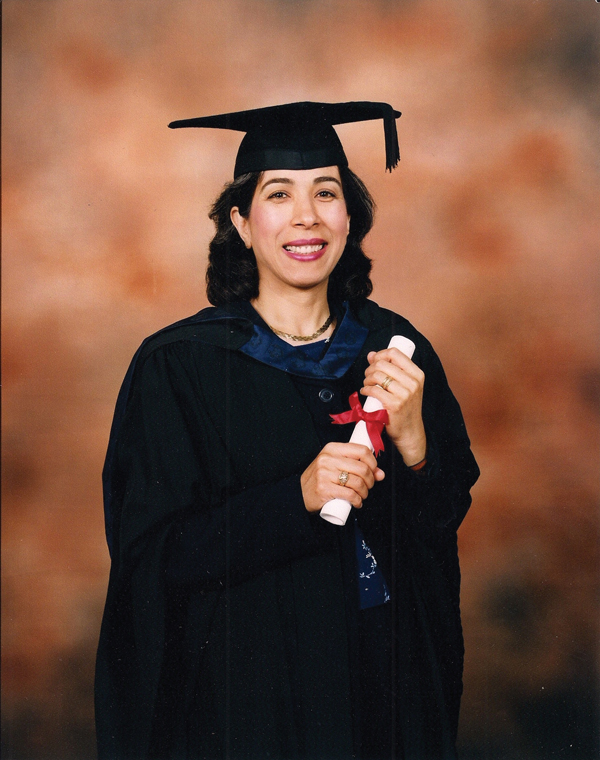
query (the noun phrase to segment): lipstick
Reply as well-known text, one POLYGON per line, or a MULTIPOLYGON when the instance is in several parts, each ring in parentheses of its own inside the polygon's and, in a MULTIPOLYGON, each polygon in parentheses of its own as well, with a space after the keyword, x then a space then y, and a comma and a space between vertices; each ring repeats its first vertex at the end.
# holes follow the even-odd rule
POLYGON ((285 252, 289 257, 299 261, 313 261, 323 256, 327 248, 327 241, 319 238, 313 238, 309 239, 300 239, 288 242, 283 247, 285 252))

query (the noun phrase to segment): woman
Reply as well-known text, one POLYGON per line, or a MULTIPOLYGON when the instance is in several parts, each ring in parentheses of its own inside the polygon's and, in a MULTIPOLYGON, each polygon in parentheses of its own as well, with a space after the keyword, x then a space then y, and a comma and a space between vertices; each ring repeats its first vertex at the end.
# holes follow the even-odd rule
POLYGON ((396 113, 384 103, 323 104, 301 103, 171 124, 245 130, 233 178, 210 212, 218 230, 210 246, 207 287, 211 307, 148 338, 135 356, 119 396, 104 475, 112 569, 98 656, 96 694, 99 758, 246 758, 447 760, 453 758, 463 674, 456 531, 470 504, 469 490, 478 475, 460 411, 432 347, 407 321, 368 300, 370 263, 360 246, 373 220, 373 202, 363 184, 351 171, 332 124, 383 117, 388 169, 397 163, 396 113), (347 442, 351 431, 330 418, 347 410, 353 391, 377 398, 388 412, 379 459, 365 447, 347 442), (320 508, 332 498, 345 498, 356 508, 342 528, 320 519, 320 508), (401 333, 416 343, 414 361, 387 345, 392 335, 401 333))

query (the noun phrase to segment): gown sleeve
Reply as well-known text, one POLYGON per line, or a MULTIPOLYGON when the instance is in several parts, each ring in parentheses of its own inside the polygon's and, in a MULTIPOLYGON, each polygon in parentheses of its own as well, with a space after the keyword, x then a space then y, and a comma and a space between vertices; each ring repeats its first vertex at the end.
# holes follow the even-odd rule
MULTIPOLYGON (((472 452, 460 407, 449 387, 441 362, 428 341, 419 344, 419 355, 414 357, 425 373, 423 416, 427 439, 427 464, 422 470, 414 471, 407 467, 390 439, 385 437, 385 450, 380 459, 380 465, 387 475, 380 488, 384 495, 378 501, 382 508, 392 503, 398 529, 418 540, 434 546, 446 540, 455 541, 456 532, 471 504, 470 490, 480 473, 472 452)), ((365 518, 379 519, 381 515, 371 515, 364 509, 365 518)))
POLYGON ((176 584, 196 584, 210 588, 238 583, 299 558, 326 551, 335 541, 335 533, 325 522, 305 509, 300 486, 300 472, 244 489, 217 486, 211 468, 222 466, 211 457, 215 436, 192 372, 179 352, 168 346, 155 351, 141 361, 134 375, 128 401, 114 450, 115 542, 122 568, 137 562, 149 544, 160 544, 165 579, 176 584))
POLYGON ((427 438, 427 465, 423 470, 415 472, 405 467, 397 467, 414 506, 405 517, 416 527, 421 526, 432 532, 457 531, 471 504, 470 490, 479 477, 480 472, 471 450, 469 439, 460 407, 449 387, 441 362, 428 343, 426 349, 427 372, 424 398, 423 415, 427 438))

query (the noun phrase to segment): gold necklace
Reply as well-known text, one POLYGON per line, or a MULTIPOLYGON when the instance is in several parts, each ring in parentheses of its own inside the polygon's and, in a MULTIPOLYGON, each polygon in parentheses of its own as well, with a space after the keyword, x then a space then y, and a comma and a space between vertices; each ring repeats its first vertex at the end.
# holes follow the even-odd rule
POLYGON ((325 323, 313 334, 308 336, 299 336, 280 331, 269 325, 270 329, 277 335, 284 338, 297 341, 308 341, 316 339, 328 329, 334 320, 334 317, 331 313, 325 323))

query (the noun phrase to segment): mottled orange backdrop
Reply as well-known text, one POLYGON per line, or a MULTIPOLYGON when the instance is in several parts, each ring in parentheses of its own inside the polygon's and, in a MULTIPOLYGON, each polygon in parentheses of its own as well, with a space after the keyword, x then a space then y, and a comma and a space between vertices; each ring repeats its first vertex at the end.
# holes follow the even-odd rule
POLYGON ((109 567, 103 532, 100 475, 116 394, 130 357, 145 335, 206 305, 203 282, 210 228, 208 205, 231 174, 239 135, 208 130, 172 132, 165 127, 173 119, 305 100, 386 100, 404 112, 399 125, 402 160, 394 174, 385 174, 381 123, 340 126, 351 167, 368 183, 378 203, 378 218, 366 248, 374 259, 375 300, 405 315, 434 342, 463 408, 482 473, 472 509, 460 531, 466 664, 460 743, 464 760, 590 759, 596 756, 598 714, 597 631, 599 410, 598 243, 600 236, 599 68, 600 4, 587 0, 3 0, 3 484, 3 756, 8 760, 87 760, 94 757, 92 701, 93 661, 109 567))

